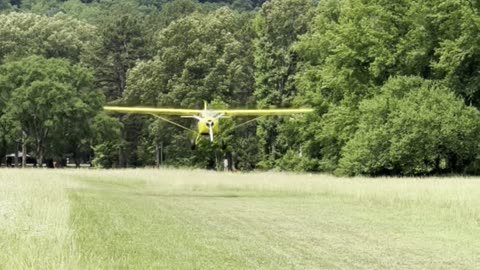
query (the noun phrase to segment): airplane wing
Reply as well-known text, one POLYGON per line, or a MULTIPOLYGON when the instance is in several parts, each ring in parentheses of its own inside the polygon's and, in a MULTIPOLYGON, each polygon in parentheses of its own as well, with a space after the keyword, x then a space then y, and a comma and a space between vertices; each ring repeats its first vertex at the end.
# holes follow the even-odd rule
POLYGON ((266 116, 287 115, 305 113, 309 113, 314 111, 314 109, 306 108, 302 108, 304 109, 256 109, 228 110, 212 110, 218 113, 224 113, 225 116, 266 116))
MULTIPOLYGON (((108 112, 112 112, 134 114, 157 115, 187 116, 201 115, 205 110, 191 109, 162 108, 134 107, 104 106, 104 110, 108 112)), ((222 110, 217 110, 213 109, 207 111, 213 112, 216 114, 222 114, 225 116, 265 116, 288 115, 305 113, 309 113, 314 111, 314 109, 306 108, 300 109, 250 109, 228 110, 230 109, 222 110)))
POLYGON ((109 106, 105 106, 103 110, 110 112, 124 113, 133 114, 159 115, 164 115, 185 116, 200 115, 201 110, 191 109, 185 109, 163 108, 158 108, 136 107, 127 107, 109 106))

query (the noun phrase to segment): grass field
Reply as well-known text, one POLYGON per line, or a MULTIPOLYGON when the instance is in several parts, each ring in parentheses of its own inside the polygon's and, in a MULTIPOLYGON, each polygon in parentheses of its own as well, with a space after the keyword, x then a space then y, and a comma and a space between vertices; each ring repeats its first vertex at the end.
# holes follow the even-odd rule
POLYGON ((272 173, 237 174, 179 170, 0 170, 0 269, 284 269, 480 269, 480 178, 394 179, 368 179, 364 178, 344 179, 318 175, 303 175, 272 173))

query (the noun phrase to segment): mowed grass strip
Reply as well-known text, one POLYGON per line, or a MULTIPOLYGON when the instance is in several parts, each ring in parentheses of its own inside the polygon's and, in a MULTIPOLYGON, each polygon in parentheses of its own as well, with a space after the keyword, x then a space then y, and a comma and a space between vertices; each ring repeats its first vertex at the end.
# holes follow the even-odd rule
MULTIPOLYGON (((476 178, 401 179, 397 178, 369 179, 365 178, 343 179, 320 175, 304 175, 273 173, 236 174, 180 170, 113 170, 109 171, 81 170, 42 171, 45 185, 59 194, 63 202, 67 201, 68 221, 63 233, 57 233, 64 244, 56 245, 45 240, 41 246, 49 246, 58 256, 35 255, 34 248, 10 235, 5 238, 32 256, 32 260, 52 268, 64 265, 68 268, 99 269, 329 269, 426 269, 474 269, 480 267, 480 180, 476 178)), ((29 183, 27 171, 17 171, 16 182, 1 180, 0 187, 15 186, 20 182, 29 183)), ((29 265, 19 263, 23 260, 11 252, 8 266, 29 265)), ((25 194, 35 193, 24 184, 20 189, 25 194)), ((58 219, 65 221, 65 212, 54 212, 58 219)), ((46 209, 58 209, 58 205, 54 203, 42 206, 46 209)), ((10 202, 22 200, 17 196, 10 196, 10 202)), ((45 190, 37 196, 47 196, 45 190)))

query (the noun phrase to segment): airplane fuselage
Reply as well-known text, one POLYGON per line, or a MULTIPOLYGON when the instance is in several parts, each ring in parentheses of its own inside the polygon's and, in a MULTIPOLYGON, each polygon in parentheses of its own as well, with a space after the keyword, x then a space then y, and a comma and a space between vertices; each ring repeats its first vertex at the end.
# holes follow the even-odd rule
POLYGON ((214 117, 204 117, 198 120, 198 122, 197 127, 198 125, 198 133, 202 135, 210 135, 210 128, 212 129, 213 133, 213 134, 217 134, 219 131, 219 119, 215 119, 214 117))
POLYGON ((223 117, 224 114, 211 111, 205 109, 201 112, 200 116, 193 116, 191 117, 195 119, 199 122, 197 122, 198 134, 197 138, 195 140, 195 144, 199 142, 200 137, 205 136, 209 137, 210 141, 213 142, 215 133, 216 134, 218 134, 219 130, 219 119, 223 117))

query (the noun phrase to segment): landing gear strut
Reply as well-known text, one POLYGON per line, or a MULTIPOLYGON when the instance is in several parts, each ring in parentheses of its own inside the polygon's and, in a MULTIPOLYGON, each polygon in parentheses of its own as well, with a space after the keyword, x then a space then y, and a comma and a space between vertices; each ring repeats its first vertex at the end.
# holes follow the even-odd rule
POLYGON ((201 134, 198 134, 195 140, 191 140, 191 150, 195 150, 201 138, 201 134))

